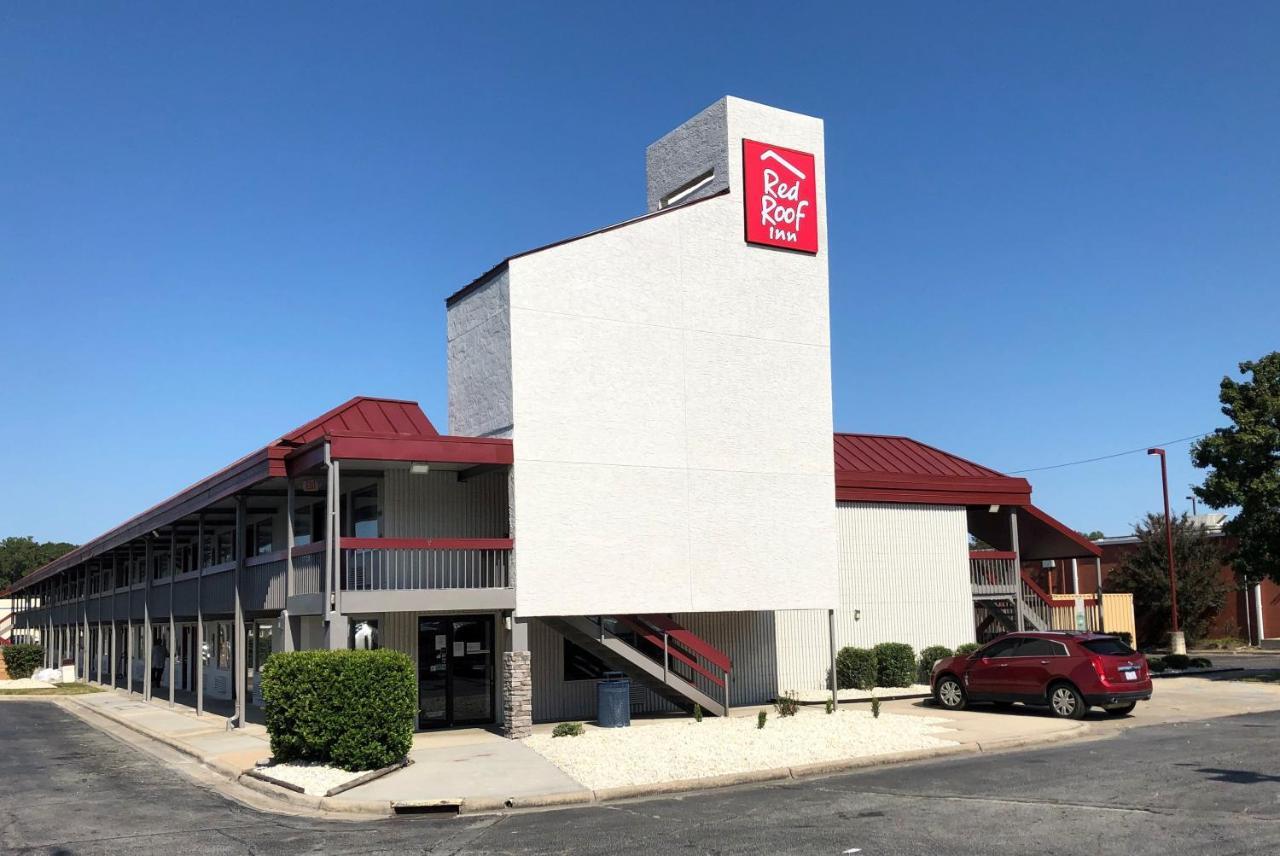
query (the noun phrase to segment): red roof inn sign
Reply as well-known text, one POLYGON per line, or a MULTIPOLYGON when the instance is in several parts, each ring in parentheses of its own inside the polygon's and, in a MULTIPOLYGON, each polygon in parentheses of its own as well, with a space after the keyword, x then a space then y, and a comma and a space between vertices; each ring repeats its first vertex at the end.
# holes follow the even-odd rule
POLYGON ((784 248, 809 253, 818 252, 815 162, 812 154, 750 140, 743 139, 744 198, 746 237, 748 243, 784 248))

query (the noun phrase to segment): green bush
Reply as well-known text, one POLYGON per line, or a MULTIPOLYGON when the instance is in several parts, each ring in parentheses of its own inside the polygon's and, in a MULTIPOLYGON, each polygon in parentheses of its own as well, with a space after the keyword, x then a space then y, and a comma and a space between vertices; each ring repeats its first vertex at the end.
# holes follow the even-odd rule
POLYGON ((314 760, 351 771, 378 769, 403 759, 410 749, 417 710, 415 667, 404 653, 387 649, 371 650, 328 650, 272 653, 262 668, 261 686, 265 707, 265 720, 275 761, 314 760))
POLYGON ((572 737, 581 736, 584 732, 584 725, 580 722, 562 722, 555 726, 552 733, 552 738, 563 737, 572 737))
POLYGON ((757 729, 764 729, 767 719, 767 712, 762 710, 758 712, 757 721, 757 729))
POLYGON ((967 656, 977 651, 982 646, 978 643, 964 643, 957 647, 955 651, 955 655, 967 656))
POLYGON ((1168 667, 1163 659, 1158 657, 1148 659, 1148 665, 1150 672, 1157 674, 1167 671, 1168 667))
POLYGON ((880 714, 880 707, 881 703, 879 698, 873 696, 870 705, 873 718, 878 718, 880 714))
POLYGON ((829 715, 833 714, 834 710, 834 703, 829 697, 825 702, 825 713, 829 715))
POLYGON ((1132 634, 1126 631, 1108 631, 1105 635, 1113 636, 1119 639, 1132 648, 1133 646, 1133 638, 1132 634))
POLYGON ((909 687, 914 683, 916 674, 916 657, 913 649, 908 644, 888 642, 874 646, 877 669, 877 685, 881 687, 909 687))
POLYGON ((1212 668, 1212 662, 1209 658, 1201 657, 1192 657, 1189 662, 1189 666, 1192 668, 1212 668))
POLYGON ((1219 637, 1217 638, 1210 638, 1201 640, 1197 643, 1197 647, 1212 650, 1231 650, 1248 646, 1250 644, 1246 640, 1236 637, 1219 637))
POLYGON ((44 661, 44 650, 41 645, 28 643, 0 646, 0 650, 9 676, 13 679, 21 679, 30 678, 35 671, 43 667, 44 661))
POLYGON ((838 688, 868 690, 876 685, 877 675, 876 655, 873 649, 846 647, 839 651, 836 662, 838 688))
POLYGON ((787 717, 796 715, 798 711, 800 703, 798 698, 793 691, 779 695, 775 702, 774 707, 780 717, 787 717))
POLYGON ((695 722, 702 722, 703 716, 703 712, 701 707, 699 704, 695 703, 693 707, 693 714, 695 722))
POLYGON ((922 650, 918 661, 917 682, 921 684, 929 684, 933 666, 936 661, 953 655, 952 650, 945 646, 930 646, 922 650))
POLYGON ((1180 670, 1188 668, 1192 659, 1184 654, 1169 654, 1164 657, 1164 663, 1169 669, 1176 670, 1180 670))

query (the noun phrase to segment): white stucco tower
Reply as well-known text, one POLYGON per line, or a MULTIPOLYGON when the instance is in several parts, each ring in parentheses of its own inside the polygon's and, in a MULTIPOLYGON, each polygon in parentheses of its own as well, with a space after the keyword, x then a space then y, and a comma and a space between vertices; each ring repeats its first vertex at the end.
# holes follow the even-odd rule
POLYGON ((725 97, 647 148, 648 216, 509 259, 448 301, 450 432, 514 439, 513 498, 517 612, 521 616, 826 608, 838 605, 833 490, 832 414, 823 125, 819 119, 725 97), (746 241, 760 201, 749 174, 775 197, 764 202, 781 229, 816 229, 816 253, 756 244, 746 241))

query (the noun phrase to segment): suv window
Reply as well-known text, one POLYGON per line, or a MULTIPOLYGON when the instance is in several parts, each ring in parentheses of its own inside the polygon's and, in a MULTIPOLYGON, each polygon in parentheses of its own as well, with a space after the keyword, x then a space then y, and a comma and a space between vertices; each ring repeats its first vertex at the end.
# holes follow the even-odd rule
POLYGON ((1091 652, 1104 655, 1128 656, 1134 653, 1132 649, 1119 638, 1111 637, 1102 638, 1083 641, 1080 644, 1091 652))
POLYGON ((1059 643, 1044 639, 1032 638, 1024 640, 1024 644, 1017 650, 1016 656, 1029 657, 1042 657, 1065 656, 1066 652, 1065 647, 1059 643))
POLYGON ((998 640, 979 652, 982 657, 1006 657, 1012 655, 1013 649, 1025 641, 1023 638, 1016 637, 998 640))

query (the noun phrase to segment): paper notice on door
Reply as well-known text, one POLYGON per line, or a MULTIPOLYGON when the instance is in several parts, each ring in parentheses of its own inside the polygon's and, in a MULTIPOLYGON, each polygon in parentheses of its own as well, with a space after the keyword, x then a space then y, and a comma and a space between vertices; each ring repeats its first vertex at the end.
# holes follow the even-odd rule
POLYGON ((434 637, 434 646, 436 650, 443 650, 447 648, 447 642, 446 635, 443 634, 439 634, 434 637))
POLYGON ((466 642, 466 653, 469 654, 483 653, 482 648, 482 644, 478 642, 466 642))
POLYGON ((464 646, 464 642, 456 641, 453 647, 453 656, 458 657, 464 656, 465 651, 464 646))

